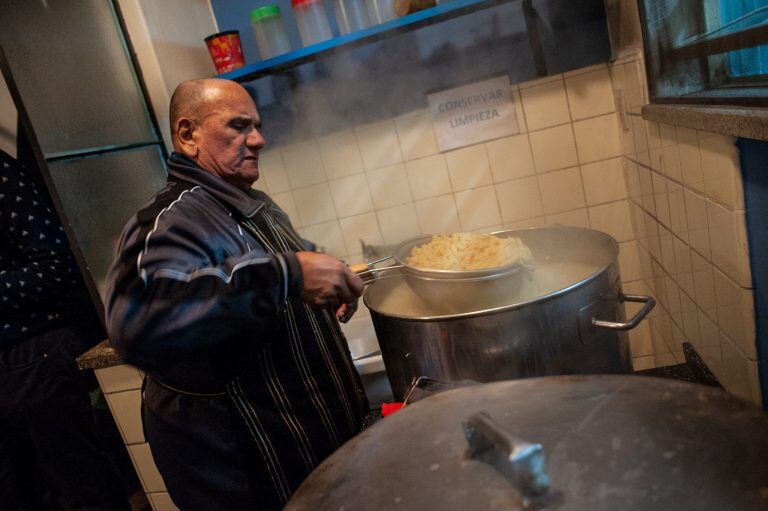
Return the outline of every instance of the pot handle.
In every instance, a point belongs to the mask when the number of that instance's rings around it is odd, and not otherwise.
[[[485,412],[480,412],[473,415],[463,422],[464,434],[469,446],[468,454],[471,458],[487,463],[496,469],[526,497],[533,497],[542,495],[548,492],[550,487],[550,481],[546,471],[545,462],[542,445],[530,443],[509,434]]]
[[[598,319],[593,317],[591,320],[591,326],[611,330],[630,330],[636,327],[648,314],[654,307],[656,302],[654,298],[649,296],[624,294],[622,292],[618,297],[619,302],[631,302],[642,303],[646,304],[627,322],[616,322]]]

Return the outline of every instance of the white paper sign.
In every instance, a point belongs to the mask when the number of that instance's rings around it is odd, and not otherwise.
[[[509,80],[507,76],[503,76],[427,95],[428,103],[440,150],[445,151],[519,133],[514,103],[511,97]]]

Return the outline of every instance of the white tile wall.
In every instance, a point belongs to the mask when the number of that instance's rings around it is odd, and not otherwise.
[[[629,207],[627,201],[619,201],[615,202],[589,207],[589,212],[590,222],[593,228],[603,231],[611,235],[619,242],[631,240],[634,236],[629,211]]]
[[[153,493],[147,495],[154,511],[179,511],[178,507],[175,506],[167,492],[162,492],[158,493]]]
[[[366,175],[368,181],[373,202],[376,209],[386,208],[410,202],[412,202],[412,198],[404,164],[401,163],[379,169],[368,171]]]
[[[594,205],[609,202],[619,201],[626,198],[627,194],[627,187],[625,181],[625,174],[622,167],[623,158],[614,158],[584,165],[582,167],[586,199],[587,205]]]
[[[572,125],[568,124],[530,133],[530,141],[535,165],[537,172],[542,173],[573,166],[578,164],[578,159]]]
[[[535,172],[535,168],[529,140],[527,134],[522,134],[504,138],[487,143],[486,146],[494,182],[498,183],[517,178],[533,175]]]
[[[143,467],[138,473],[143,487],[147,493],[159,492],[165,492],[166,488],[162,477],[157,469],[148,443],[140,443],[142,444],[129,445],[128,450],[133,462],[136,467]]]
[[[413,203],[408,203],[394,207],[381,209],[377,211],[377,216],[383,239],[385,244],[395,244],[406,239],[420,234],[420,230],[415,212],[415,208]]]
[[[411,161],[406,163],[406,171],[413,197],[416,200],[445,194],[451,192],[451,182],[448,173],[445,155],[436,155]]]
[[[427,112],[423,111],[417,111],[417,112],[395,119],[396,128],[402,153],[405,160],[411,160],[420,158],[438,153],[438,147],[431,120]]]
[[[494,187],[488,185],[487,187],[457,192],[455,198],[458,210],[459,218],[462,229],[466,231],[471,231],[501,224],[501,217]]]
[[[485,145],[479,144],[446,153],[446,160],[452,188],[456,191],[472,189],[492,184],[492,179],[489,161]]]
[[[550,82],[521,90],[522,101],[528,128],[533,131],[568,123],[571,121],[567,97],[563,80],[556,80]]]
[[[656,296],[658,304],[650,330],[653,359],[635,360],[635,365],[651,366],[679,357],[680,341],[687,340],[691,342],[727,390],[758,403],[761,399],[756,368],[754,301],[748,258],[742,184],[737,150],[732,137],[646,121],[640,115],[639,107],[646,101],[641,56],[635,60],[615,65],[611,69],[614,91],[630,99],[621,115],[629,119],[620,125],[630,217],[637,237],[637,251],[641,278],[646,288]],[[641,354],[648,351],[647,339],[635,337],[634,344]]]
[[[320,152],[317,143],[313,141],[291,145],[281,150],[282,157],[288,180],[293,188],[303,187],[324,182],[326,178],[321,161]]]
[[[581,227],[590,227],[589,217],[586,209],[583,208],[561,213],[546,215],[546,225],[557,225]],[[624,277],[624,270],[622,266],[622,277]]]
[[[496,189],[503,222],[513,222],[543,215],[544,214],[541,197],[539,192],[538,181],[536,177],[529,177],[497,184]]]
[[[419,224],[420,231],[426,233],[444,233],[457,232],[461,230],[456,203],[453,196],[451,194],[415,202],[415,206]]]
[[[335,180],[328,182],[335,206],[335,210],[341,213],[337,216],[341,217],[369,212],[373,210],[373,204],[369,190],[367,180],[364,174],[355,175]]]
[[[612,86],[608,69],[604,67],[596,71],[569,77],[565,79],[569,104],[573,119],[579,120],[615,111],[614,105]]]
[[[177,509],[172,503],[166,492],[165,485],[156,467],[149,447],[144,438],[140,412],[141,404],[141,387],[143,375],[134,367],[127,365],[118,365],[95,370],[96,375],[130,456],[145,493],[155,511],[169,511]]]
[[[141,373],[133,366],[124,364],[116,366],[100,369],[95,372],[101,388],[105,394],[137,389],[141,388],[142,380]]]
[[[337,219],[337,215],[331,195],[328,183],[322,181],[322,183],[303,188],[298,188],[293,190],[293,198],[296,206],[300,221],[300,225],[309,226]],[[354,192],[354,200],[359,195],[359,191]]]
[[[359,240],[364,239],[367,244],[379,245],[383,243],[383,238],[380,231],[377,218],[375,213],[371,212],[364,214],[340,219],[340,226],[346,249],[346,254],[355,254],[363,252]]]
[[[403,157],[393,120],[379,123],[360,127],[355,130],[364,165],[367,170],[375,169],[391,165],[403,161]]]
[[[105,394],[106,399],[112,414],[114,416],[126,445],[137,444],[145,442],[140,415],[141,403],[141,393],[139,389],[125,391]]]
[[[549,173],[539,176],[539,182],[541,193],[544,213],[548,214],[561,212],[584,207],[586,203],[584,196],[581,174],[578,167],[566,169]]]
[[[575,122],[573,125],[579,160],[582,164],[620,156],[619,132],[616,114],[610,114]]]
[[[329,179],[334,179],[359,173],[363,171],[363,164],[356,138],[353,132],[344,132],[323,138],[318,141],[324,170]]]

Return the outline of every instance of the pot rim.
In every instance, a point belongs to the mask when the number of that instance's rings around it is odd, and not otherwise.
[[[613,256],[611,262],[583,279],[561,289],[547,293],[532,299],[512,304],[491,308],[455,314],[423,316],[405,316],[397,314],[388,314],[380,312],[368,304],[369,290],[376,285],[366,286],[362,297],[364,303],[370,312],[389,318],[394,318],[406,321],[427,322],[463,319],[505,312],[526,307],[536,303],[547,301],[568,293],[578,288],[586,286],[589,282],[598,278],[602,274],[606,273],[611,266],[618,264],[617,260],[619,249],[618,242],[609,234],[595,229],[572,226],[549,226],[547,227],[534,227],[496,231],[490,234],[503,234],[526,231],[543,230],[588,231],[599,234],[609,242],[611,251]],[[406,276],[401,274],[402,279]]]

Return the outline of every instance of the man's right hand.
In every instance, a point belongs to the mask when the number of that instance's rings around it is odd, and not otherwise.
[[[304,301],[314,306],[336,310],[343,304],[353,302],[363,293],[363,280],[355,274],[340,260],[328,255],[314,252],[299,252],[295,254],[302,268],[303,285],[300,297]]]

